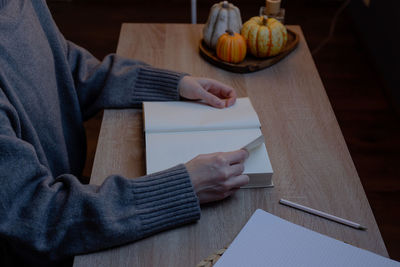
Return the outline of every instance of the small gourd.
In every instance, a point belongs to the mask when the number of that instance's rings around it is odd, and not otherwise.
[[[219,58],[224,61],[231,63],[239,63],[245,59],[246,53],[246,41],[239,33],[235,33],[229,29],[228,29],[225,34],[221,35],[217,42],[216,53]]]
[[[222,2],[214,4],[211,9],[208,19],[203,29],[203,38],[206,44],[213,49],[215,49],[219,38],[228,29],[229,29],[235,32],[240,33],[242,25],[242,21],[239,9],[235,6],[227,1],[222,1]]]
[[[265,16],[256,16],[245,22],[242,28],[241,33],[247,42],[247,46],[251,54],[257,57],[262,58],[279,54],[285,46],[287,41],[287,31],[284,25],[276,19]]]

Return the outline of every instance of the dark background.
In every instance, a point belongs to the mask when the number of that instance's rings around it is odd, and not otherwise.
[[[355,165],[391,258],[400,261],[400,121],[399,113],[400,105],[399,65],[400,57],[395,40],[399,33],[400,0],[371,0],[369,8],[360,0],[352,0],[337,20],[333,38],[320,50],[313,57]],[[99,58],[116,51],[120,27],[122,22],[190,23],[190,0],[163,1],[159,0],[92,0],[48,1],[49,6],[60,29],[68,39],[86,48]],[[287,0],[281,2],[286,11],[286,24],[297,24],[301,26],[309,47],[312,52],[328,34],[331,22],[335,13],[345,1],[341,0]],[[88,154],[85,175],[90,176],[101,120],[101,113],[85,124],[88,137]],[[259,8],[266,2],[261,0],[231,1],[240,8],[243,21],[259,13]],[[211,5],[218,1],[200,0],[198,4],[198,23],[205,23]]]

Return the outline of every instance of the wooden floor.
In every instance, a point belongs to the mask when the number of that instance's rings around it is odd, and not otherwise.
[[[345,11],[339,18],[334,37],[329,43],[313,57],[356,167],[390,255],[392,259],[400,260],[400,118],[387,95],[379,75],[352,25],[350,15]],[[190,23],[190,1],[177,0],[169,1],[137,1],[133,4],[125,1],[84,1],[74,0],[70,2],[49,2],[49,6],[60,29],[68,39],[88,49],[99,58],[116,50],[120,26],[122,22],[159,22]],[[315,49],[327,34],[332,16],[343,1],[337,0],[299,0],[286,2],[286,23],[301,25],[310,49]],[[93,160],[101,119],[101,114],[86,123],[88,139],[88,154],[85,174],[89,176]],[[263,1],[249,0],[245,1],[231,1],[240,7],[243,21],[258,13],[259,6]],[[198,1],[198,21],[203,24],[207,18],[209,9],[213,1]]]

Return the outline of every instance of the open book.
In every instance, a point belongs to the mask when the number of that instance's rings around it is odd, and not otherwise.
[[[294,266],[321,267],[335,267],[339,266],[344,267],[372,267],[395,266],[399,267],[400,263],[329,237],[292,223],[259,209],[258,208],[228,248],[214,266],[215,267],[269,266],[290,267]]]
[[[240,149],[261,135],[260,123],[257,115],[248,98],[239,98],[233,106],[223,109],[217,109],[200,102],[186,102],[182,101],[172,102],[143,102],[146,148],[146,168],[148,174],[166,169],[181,163],[185,163],[200,154],[231,151]],[[272,179],[273,172],[265,145],[265,143],[251,149],[249,158],[244,162],[245,168],[244,173],[250,176],[250,183],[245,187],[266,187],[273,186]]]

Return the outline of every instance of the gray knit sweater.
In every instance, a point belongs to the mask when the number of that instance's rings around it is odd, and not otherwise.
[[[101,186],[84,185],[78,180],[84,164],[86,143],[82,121],[104,108],[117,108],[140,107],[143,100],[179,100],[177,85],[183,74],[157,69],[140,62],[121,58],[115,55],[109,55],[101,63],[85,50],[64,39],[54,22],[44,0],[0,0],[0,260],[0,266],[19,263],[41,266],[70,258],[74,255],[98,250],[134,241],[162,230],[197,220],[200,215],[200,208],[186,169],[182,164],[165,171],[136,179],[129,179],[112,174]]]

